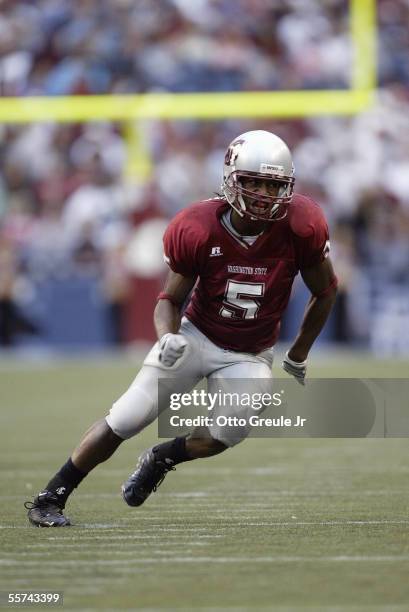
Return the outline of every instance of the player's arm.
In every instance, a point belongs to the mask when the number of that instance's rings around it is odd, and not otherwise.
[[[187,342],[185,338],[179,332],[181,320],[181,309],[186,299],[196,282],[196,278],[186,277],[180,274],[170,270],[167,277],[163,291],[159,294],[159,298],[154,313],[154,323],[159,342],[160,351],[159,358],[163,365],[170,367],[183,355]]]
[[[154,322],[159,342],[159,359],[164,366],[171,367],[183,354],[187,345],[187,340],[185,335],[179,332],[181,321],[181,310],[186,299],[194,286],[201,269],[201,240],[200,227],[190,213],[189,208],[179,212],[170,223],[163,236],[164,254],[164,260],[170,268],[163,290],[158,297],[158,302],[154,312]]]
[[[169,269],[168,275],[163,290],[160,294],[154,313],[154,322],[157,335],[159,340],[164,334],[171,333],[176,334],[179,330],[181,319],[181,309],[187,297],[191,291],[196,281],[196,278],[188,278]]]
[[[304,282],[311,293],[311,297],[305,311],[300,330],[292,346],[288,352],[288,356],[293,360],[297,362],[302,362],[306,360],[311,347],[321,331],[331,311],[335,301],[337,282],[331,261],[328,257],[313,267],[302,270],[301,273]]]

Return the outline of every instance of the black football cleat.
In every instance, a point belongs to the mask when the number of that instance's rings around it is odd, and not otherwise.
[[[150,494],[156,491],[159,486],[163,481],[167,473],[176,469],[172,460],[166,458],[165,462],[156,459],[152,448],[145,451],[139,458],[136,469],[122,486],[122,495],[125,502],[130,506],[138,506],[142,505]]]
[[[25,502],[24,506],[28,511],[27,515],[31,524],[37,527],[62,527],[71,525],[69,518],[64,516],[63,512],[63,508],[60,501],[56,495],[50,491],[44,490],[39,493],[37,497],[34,498],[33,502]]]

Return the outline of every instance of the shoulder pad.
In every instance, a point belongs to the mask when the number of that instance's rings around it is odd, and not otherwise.
[[[220,201],[210,200],[206,200],[191,204],[176,214],[170,223],[170,227],[184,233],[188,234],[190,238],[195,237],[199,242],[206,241],[212,232],[212,229],[217,221],[216,212],[220,205]]]
[[[288,218],[291,231],[297,236],[301,238],[307,238],[313,235],[318,230],[326,226],[326,221],[322,210],[316,202],[310,198],[299,194],[295,194],[293,200],[289,206],[288,211]]]

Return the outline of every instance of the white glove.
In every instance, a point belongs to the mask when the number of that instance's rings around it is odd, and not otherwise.
[[[307,361],[299,362],[293,361],[288,355],[288,350],[282,363],[282,366],[285,371],[296,379],[299,384],[305,385],[305,380],[307,365]]]
[[[180,334],[167,333],[159,340],[159,360],[164,366],[169,367],[173,366],[175,363],[183,354],[187,345],[187,340]]]

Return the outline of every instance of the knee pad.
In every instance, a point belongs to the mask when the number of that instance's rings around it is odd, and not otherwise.
[[[119,436],[124,439],[129,439],[141,431],[157,418],[157,401],[153,399],[151,395],[135,383],[113,404],[108,415],[106,417],[106,421],[110,428]]]

